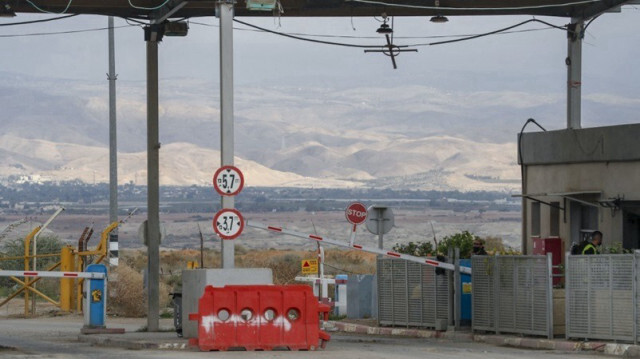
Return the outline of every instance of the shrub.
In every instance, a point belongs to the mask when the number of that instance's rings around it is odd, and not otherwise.
[[[464,231],[450,236],[446,236],[438,245],[438,252],[442,253],[446,255],[450,248],[455,249],[456,247],[460,249],[460,258],[470,258],[472,253],[473,245],[474,240],[481,239],[468,231]]]
[[[147,311],[146,293],[143,288],[143,275],[125,264],[120,263],[116,270],[117,280],[109,282],[109,297],[108,304],[110,313],[121,316],[130,317],[142,317],[146,315]],[[169,295],[170,291],[169,287],[163,283],[160,283],[160,309],[166,308],[170,301]]]

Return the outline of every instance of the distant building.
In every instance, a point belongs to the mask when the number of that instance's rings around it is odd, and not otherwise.
[[[604,247],[620,243],[627,249],[640,249],[640,124],[633,124],[583,129],[567,129],[555,131],[528,133],[523,134],[519,150],[519,161],[523,166],[523,248],[523,253],[531,253],[533,238],[561,237],[566,252],[573,243],[589,238],[591,232],[598,230],[604,233]]]

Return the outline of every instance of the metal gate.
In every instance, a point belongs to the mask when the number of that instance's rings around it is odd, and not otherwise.
[[[539,335],[553,338],[553,315],[552,268],[551,255],[545,256],[475,256],[471,258],[473,271],[472,282],[472,326],[473,330]]]
[[[567,256],[566,287],[566,322],[567,338],[584,338],[595,339],[637,341],[637,327],[638,317],[637,298],[639,297],[637,279],[638,268],[640,261],[638,255],[630,254],[615,255]]]
[[[445,274],[436,274],[436,269],[432,267],[399,259],[380,258],[377,262],[378,296],[378,321],[380,325],[425,327],[434,328],[438,327],[437,321],[441,320],[446,324],[449,320],[449,277]]]

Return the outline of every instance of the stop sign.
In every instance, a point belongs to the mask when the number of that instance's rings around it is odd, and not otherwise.
[[[345,212],[346,218],[351,224],[358,225],[364,223],[367,217],[367,208],[363,204],[358,202],[353,202],[347,207]]]

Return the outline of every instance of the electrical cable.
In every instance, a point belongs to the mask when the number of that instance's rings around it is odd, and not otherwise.
[[[594,3],[600,2],[602,0],[586,0],[567,3],[540,5],[513,7],[491,8],[482,8],[474,7],[476,8],[460,7],[442,7],[405,4],[390,3],[382,1],[368,0],[348,0],[348,2],[353,2],[392,7],[408,8],[421,9],[436,10],[459,11],[510,11],[517,10],[540,9],[570,6]]]
[[[157,6],[153,7],[142,7],[134,5],[131,0],[128,0],[129,5],[133,8],[135,9],[146,10],[156,10],[163,7],[164,6],[172,0],[166,0],[161,4]]]
[[[47,22],[65,19],[71,17],[77,16],[77,14],[69,14],[71,15],[67,15],[59,17],[44,19],[28,21],[19,22],[5,23],[0,24],[0,27],[9,26],[22,25],[38,23]]]
[[[537,22],[542,23],[552,28],[560,29],[564,31],[568,30],[565,27],[559,26],[540,20],[534,18],[500,29],[484,33],[461,38],[457,39],[428,43],[422,44],[417,44],[407,45],[412,47],[423,46],[430,46],[446,44],[464,41],[475,39],[504,32],[526,24],[533,22]]]
[[[305,33],[289,32],[285,34],[291,35],[311,37],[326,38],[362,39],[380,39],[380,36],[367,36],[345,35],[315,34]],[[413,40],[422,39],[456,38],[469,37],[474,36],[478,34],[457,34],[453,35],[442,35],[420,36],[394,36],[395,39],[415,39]],[[511,31],[504,31],[497,34],[508,34],[529,32],[544,31],[551,29],[548,26],[543,28],[528,29]],[[220,27],[215,24],[210,24],[192,21],[190,19],[190,24],[212,27]],[[234,30],[256,32],[262,33],[262,30],[241,28],[239,27],[234,27]]]
[[[88,29],[74,30],[54,32],[39,33],[17,34],[4,35],[0,35],[0,38],[26,37],[35,36],[46,36],[51,35],[70,34],[99,31],[108,30],[110,27],[106,27],[102,28],[96,28]],[[115,26],[114,29],[123,28],[133,27],[137,27],[139,25],[123,25],[121,26]]]
[[[380,45],[365,45],[342,43],[319,40],[306,38],[276,31],[260,27],[259,26],[244,22],[237,19],[234,19],[233,21],[249,27],[250,27],[266,32],[286,37],[304,41],[338,46],[360,48],[374,48],[383,47]]]
[[[567,31],[566,27],[556,25],[534,18],[500,29],[485,33],[473,35],[457,39],[436,42],[405,45],[399,47],[415,47],[439,45],[475,39],[491,35],[499,34],[531,22],[536,22],[544,24],[552,28],[560,29],[564,31]],[[274,34],[299,40],[317,43],[347,47],[366,48],[384,47],[381,45],[365,45],[341,43],[329,41],[317,40],[290,34],[267,29],[235,19],[234,21],[243,25],[262,31]]]
[[[52,12],[42,9],[30,0],[26,0],[27,3],[29,4],[37,10],[44,13],[55,14],[64,14],[68,10],[71,5],[73,1],[74,0],[69,0],[69,1],[63,11],[59,13]]]
[[[336,267],[326,263],[325,261],[323,264],[324,265],[339,271],[351,274],[363,274],[361,273],[357,273],[352,271],[346,270],[342,268]]]

